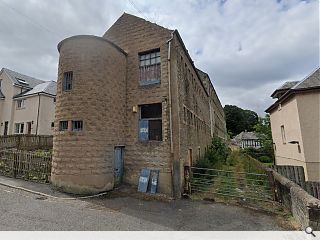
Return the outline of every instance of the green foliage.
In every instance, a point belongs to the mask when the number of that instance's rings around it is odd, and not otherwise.
[[[255,130],[257,133],[262,143],[262,146],[261,151],[265,153],[265,155],[269,157],[273,162],[274,158],[274,153],[273,144],[271,126],[270,121],[270,117],[268,114],[263,118],[260,117],[258,122],[255,126]]]
[[[245,110],[233,105],[225,105],[224,109],[226,118],[226,125],[228,132],[231,137],[233,137],[246,130],[248,131],[252,131],[254,130],[254,126],[258,123],[258,114],[253,111],[249,110]]]
[[[217,137],[215,137],[214,139],[213,137],[211,144],[208,148],[204,155],[196,162],[195,167],[204,168],[214,168],[220,165],[224,165],[227,159],[227,158],[231,151],[227,144],[221,139]]]
[[[272,163],[273,162],[271,158],[267,156],[261,156],[257,159],[261,162],[264,163]]]

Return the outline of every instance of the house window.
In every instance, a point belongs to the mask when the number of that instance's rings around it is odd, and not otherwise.
[[[56,103],[56,97],[54,97],[53,100],[54,103]]]
[[[17,100],[17,109],[21,109],[25,108],[25,99],[20,99],[22,100]]]
[[[51,122],[51,128],[54,128],[54,122]]]
[[[73,72],[71,71],[67,72],[64,73],[63,84],[63,91],[68,91],[72,90],[72,84],[73,76]]]
[[[161,63],[160,56],[160,51],[158,48],[158,50],[151,52],[147,53],[139,54],[139,62],[140,80],[139,82],[140,86],[148,85],[153,84],[158,84],[160,83],[161,73],[161,66],[160,61]]]
[[[60,121],[59,124],[59,131],[67,131],[68,129],[68,121]]]
[[[83,127],[83,121],[72,121],[72,131],[82,131]]]
[[[281,130],[282,140],[283,144],[286,144],[286,137],[285,132],[284,125],[281,126]]]
[[[24,123],[15,123],[15,134],[23,134],[24,130]]]
[[[160,103],[156,103],[158,104],[153,104],[141,105],[140,108],[139,132],[139,140],[144,141],[154,140],[157,141],[162,141],[162,104]]]

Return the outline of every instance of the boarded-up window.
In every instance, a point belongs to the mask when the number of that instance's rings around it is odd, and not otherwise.
[[[162,141],[162,105],[161,103],[157,103],[155,104],[151,104],[141,105],[140,108],[139,132],[139,140],[144,141],[154,140],[157,141]]]
[[[160,51],[159,49],[148,53],[139,54],[139,66],[140,78],[139,83],[141,86],[160,83],[161,75],[161,66]]]

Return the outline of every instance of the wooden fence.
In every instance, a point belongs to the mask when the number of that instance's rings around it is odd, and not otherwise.
[[[304,168],[301,166],[291,166],[288,165],[284,166],[274,166],[275,171],[276,171],[283,176],[297,184],[311,195],[318,199],[320,199],[320,182],[317,182],[305,181],[305,177]]]
[[[5,149],[14,148],[22,150],[27,150],[48,149],[52,149],[53,143],[53,136],[49,135],[10,135],[6,136],[0,136],[0,150]]]
[[[10,177],[19,178],[26,180],[30,180],[40,182],[49,182],[50,180],[51,168],[52,156],[51,152],[47,152],[43,151],[32,152],[16,150],[0,150],[0,174]]]

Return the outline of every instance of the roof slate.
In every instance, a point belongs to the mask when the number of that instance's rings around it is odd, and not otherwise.
[[[242,132],[233,138],[235,139],[233,140],[239,141],[243,140],[247,140],[251,139],[252,140],[258,140],[259,138],[255,132]]]
[[[38,85],[33,88],[33,89],[17,95],[16,94],[15,98],[20,97],[27,96],[40,93],[44,93],[49,94],[55,96],[56,94],[57,83],[53,81],[49,81],[51,82],[45,82]]]
[[[11,70],[6,68],[1,69],[8,75],[9,75],[12,80],[13,80],[14,84],[15,84],[28,87],[33,88],[37,85],[45,82],[45,81],[38,79],[25,75],[22,74]],[[21,79],[28,83],[28,85],[22,84],[18,82],[18,79]]]

